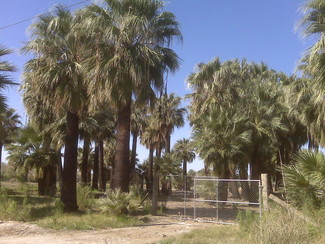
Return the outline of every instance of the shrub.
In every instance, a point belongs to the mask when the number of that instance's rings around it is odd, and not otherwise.
[[[286,189],[287,195],[289,199],[292,203],[300,208],[306,206],[310,208],[310,209],[317,208],[319,209],[325,200],[325,158],[323,154],[319,152],[314,152],[305,150],[298,153],[294,158],[295,164],[284,168],[285,173],[286,185]]]
[[[252,227],[251,231],[253,242],[257,243],[280,244],[305,244],[314,243],[315,239],[315,233],[312,226],[311,226],[305,221],[300,218],[291,211],[286,210],[282,209],[272,209],[270,213],[265,213],[261,220],[262,221],[256,221]]]
[[[78,186],[77,191],[77,197],[78,205],[80,210],[84,211],[93,207],[95,203],[94,197],[92,196],[92,192],[91,187],[87,186]]]
[[[258,222],[259,218],[259,216],[257,212],[253,211],[239,211],[237,217],[238,222],[241,228],[245,230],[246,231],[250,230],[255,223]]]
[[[6,189],[1,189],[0,194],[0,218],[6,220],[18,220],[25,221],[30,219],[30,216],[31,206],[28,205],[28,194],[26,193],[23,199],[23,200],[22,204],[19,204],[14,200],[10,198]]]
[[[107,191],[107,197],[103,199],[102,198],[101,207],[103,211],[104,212],[108,212],[117,215],[133,213],[140,205],[140,197],[138,196],[133,192],[126,193],[119,190],[114,191],[110,190],[111,191]]]

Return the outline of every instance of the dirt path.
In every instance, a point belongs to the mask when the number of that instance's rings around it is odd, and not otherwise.
[[[81,244],[85,243],[116,244],[139,244],[156,243],[160,240],[184,233],[188,232],[194,229],[206,227],[210,225],[206,223],[200,223],[189,221],[184,222],[174,219],[161,217],[156,219],[151,223],[143,226],[131,227],[127,228],[109,229],[89,231],[80,231],[62,230],[58,231],[41,228],[35,225],[25,223],[9,221],[9,222],[0,222],[0,243],[7,244],[60,244],[66,243]]]

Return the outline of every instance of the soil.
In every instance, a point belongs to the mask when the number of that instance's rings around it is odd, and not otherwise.
[[[81,244],[85,243],[120,244],[143,244],[156,243],[163,239],[170,238],[177,235],[188,232],[194,229],[203,228],[212,225],[207,223],[202,223],[190,221],[181,221],[181,220],[168,217],[154,217],[150,223],[140,226],[126,228],[110,229],[87,231],[65,230],[55,230],[42,228],[32,224],[12,221],[4,222],[0,222],[0,243],[7,244],[59,244],[68,243]]]

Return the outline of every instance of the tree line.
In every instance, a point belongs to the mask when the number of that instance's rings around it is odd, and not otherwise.
[[[222,61],[217,57],[206,64],[201,63],[187,81],[193,91],[185,97],[190,101],[186,109],[182,104],[182,99],[174,94],[167,94],[166,73],[176,71],[179,67],[179,57],[170,47],[173,40],[182,38],[178,23],[173,13],[164,11],[164,2],[156,0],[105,0],[100,3],[92,4],[72,13],[58,5],[53,12],[39,17],[30,27],[30,39],[23,48],[23,52],[33,57],[25,64],[22,86],[23,100],[29,119],[28,125],[14,136],[9,136],[10,132],[15,132],[20,124],[16,113],[7,108],[4,95],[0,97],[1,121],[1,146],[15,140],[6,147],[9,152],[8,160],[19,169],[27,170],[33,168],[37,171],[40,194],[50,195],[55,193],[56,179],[59,179],[62,203],[67,211],[78,210],[76,191],[78,166],[81,173],[81,183],[105,192],[108,179],[111,188],[127,192],[130,186],[139,180],[144,181],[155,202],[157,194],[157,185],[161,182],[162,191],[167,191],[167,184],[160,175],[174,174],[183,168],[183,176],[187,174],[186,164],[195,158],[194,150],[204,160],[205,173],[225,178],[259,179],[260,173],[269,173],[275,183],[276,191],[283,183],[283,175],[279,168],[292,163],[292,158],[305,144],[310,149],[316,150],[324,144],[323,121],[324,73],[324,28],[322,23],[325,13],[324,3],[318,0],[308,1],[305,5],[306,12],[299,24],[304,35],[317,34],[319,38],[302,59],[299,66],[302,76],[289,75],[270,69],[266,64],[237,60]],[[191,140],[187,139],[179,140],[172,151],[170,139],[174,129],[183,126],[187,112],[193,131]],[[13,66],[4,61],[0,65],[1,89],[14,84],[6,74],[15,70]],[[136,152],[138,138],[149,150],[148,161],[138,165]],[[9,53],[5,48],[0,48],[0,57]],[[78,150],[79,143],[83,148]]]

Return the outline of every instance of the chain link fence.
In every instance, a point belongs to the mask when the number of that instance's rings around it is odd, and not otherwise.
[[[213,177],[198,177],[168,176],[169,186],[169,192],[166,203],[167,211],[170,214],[181,218],[192,219],[199,221],[225,223],[235,223],[240,212],[251,211],[261,216],[261,192],[262,188],[259,180],[220,179]]]

